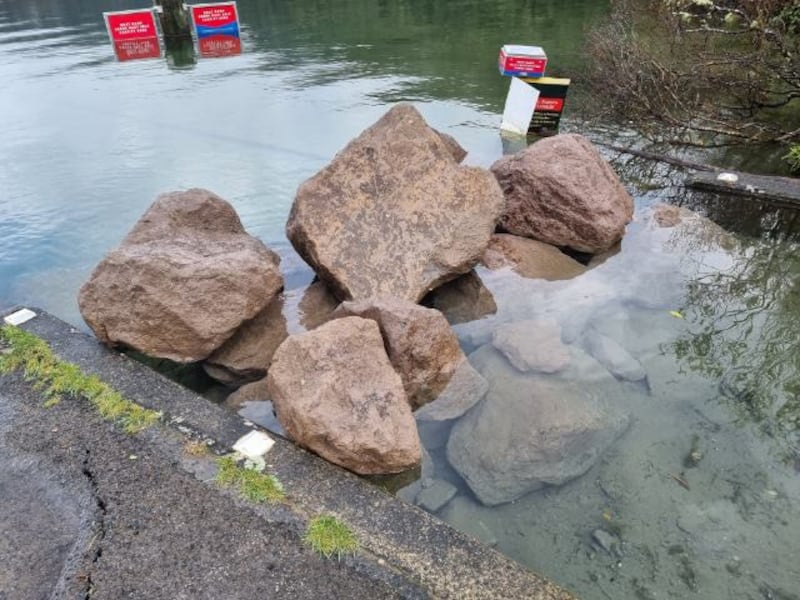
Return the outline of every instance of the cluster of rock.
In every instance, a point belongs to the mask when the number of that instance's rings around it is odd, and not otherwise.
[[[299,187],[286,227],[287,238],[318,276],[299,305],[307,332],[289,335],[284,310],[278,256],[245,232],[231,205],[210,192],[198,189],[160,196],[120,245],[104,258],[81,289],[78,304],[85,319],[101,341],[180,362],[201,362],[210,376],[239,388],[239,399],[269,396],[281,427],[292,440],[327,459],[360,474],[396,473],[418,466],[424,454],[419,435],[427,428],[444,432],[448,460],[485,504],[506,502],[545,485],[560,484],[585,472],[627,426],[627,416],[570,375],[576,350],[563,344],[560,325],[548,320],[519,321],[496,327],[490,340],[467,358],[451,325],[497,311],[496,304],[473,270],[478,264],[522,277],[556,280],[580,276],[588,268],[561,251],[602,254],[618,243],[633,212],[633,201],[598,152],[580,135],[562,135],[540,141],[519,154],[501,159],[488,170],[459,164],[466,154],[455,140],[430,128],[412,106],[401,103],[344,148],[329,165]],[[589,332],[583,344],[616,377],[634,380],[645,376],[609,338]],[[438,507],[456,492],[445,481],[419,489],[420,503]],[[324,307],[316,315],[308,306]]]

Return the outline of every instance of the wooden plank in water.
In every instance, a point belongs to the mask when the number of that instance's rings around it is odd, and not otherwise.
[[[718,179],[720,173],[710,172],[697,172],[689,177],[686,181],[686,185],[693,188],[716,192],[742,195],[759,200],[765,200],[787,204],[796,207],[800,207],[800,178],[796,178],[758,175],[739,172],[730,172],[739,178],[734,182],[727,182]]]

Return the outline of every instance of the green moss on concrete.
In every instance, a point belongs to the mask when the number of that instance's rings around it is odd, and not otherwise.
[[[240,466],[236,455],[228,455],[218,459],[217,463],[218,467],[216,478],[217,483],[224,487],[235,487],[243,497],[252,502],[261,502],[277,503],[283,501],[285,497],[283,486],[277,478],[273,475]]]
[[[0,330],[0,344],[4,347],[0,357],[0,375],[21,370],[25,379],[33,383],[34,388],[42,392],[45,398],[45,406],[50,407],[56,405],[66,396],[87,399],[104,419],[117,423],[128,433],[134,434],[144,430],[157,422],[161,413],[146,409],[126,399],[118,392],[95,376],[87,375],[76,365],[62,361],[55,356],[46,342],[35,335],[13,326],[3,326]]]
[[[327,558],[334,556],[340,558],[345,555],[354,553],[358,548],[359,544],[355,535],[347,525],[332,515],[322,515],[310,520],[304,540],[314,550]]]

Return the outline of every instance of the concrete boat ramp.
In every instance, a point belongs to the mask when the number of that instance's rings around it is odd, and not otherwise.
[[[0,377],[0,600],[51,598],[234,599],[240,598],[343,599],[415,598],[567,600],[573,595],[420,510],[278,437],[266,457],[267,467],[284,485],[287,500],[278,504],[255,504],[216,484],[217,456],[228,453],[237,440],[257,427],[123,355],[100,346],[95,339],[34,308],[36,317],[18,326],[44,339],[61,360],[76,364],[86,373],[96,375],[135,403],[162,413],[159,423],[133,436],[100,417],[87,401],[69,397],[47,407],[41,391],[17,373]],[[361,546],[355,554],[338,559],[321,557],[302,541],[309,518],[331,513],[354,529]],[[212,450],[207,453],[190,452],[199,443]],[[0,311],[4,317],[18,308]]]

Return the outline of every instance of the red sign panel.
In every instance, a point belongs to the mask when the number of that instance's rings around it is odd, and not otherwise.
[[[560,112],[563,110],[564,102],[564,98],[549,98],[540,96],[536,105],[535,110],[540,111]]]
[[[238,18],[235,2],[227,2],[212,4],[200,4],[191,6],[192,17],[197,37],[200,54],[205,57],[229,56],[241,53],[241,45]]]
[[[144,10],[140,11],[127,11],[115,13],[106,13],[105,15],[109,34],[113,42],[117,42],[134,39],[157,38],[158,34],[152,10]]]
[[[218,57],[231,56],[241,54],[241,42],[239,38],[227,36],[211,36],[198,39],[200,54],[204,57]]]
[[[150,58],[157,58],[161,56],[161,52],[155,20],[152,10],[136,10],[104,13],[108,32],[118,60],[123,61]]]
[[[220,28],[232,25],[236,25],[237,21],[236,5],[232,4],[206,5],[191,6],[193,20],[197,27]]]
[[[119,61],[124,61],[148,58],[157,58],[161,56],[159,42],[157,38],[151,38],[147,39],[138,39],[115,42],[114,47],[115,53]]]

